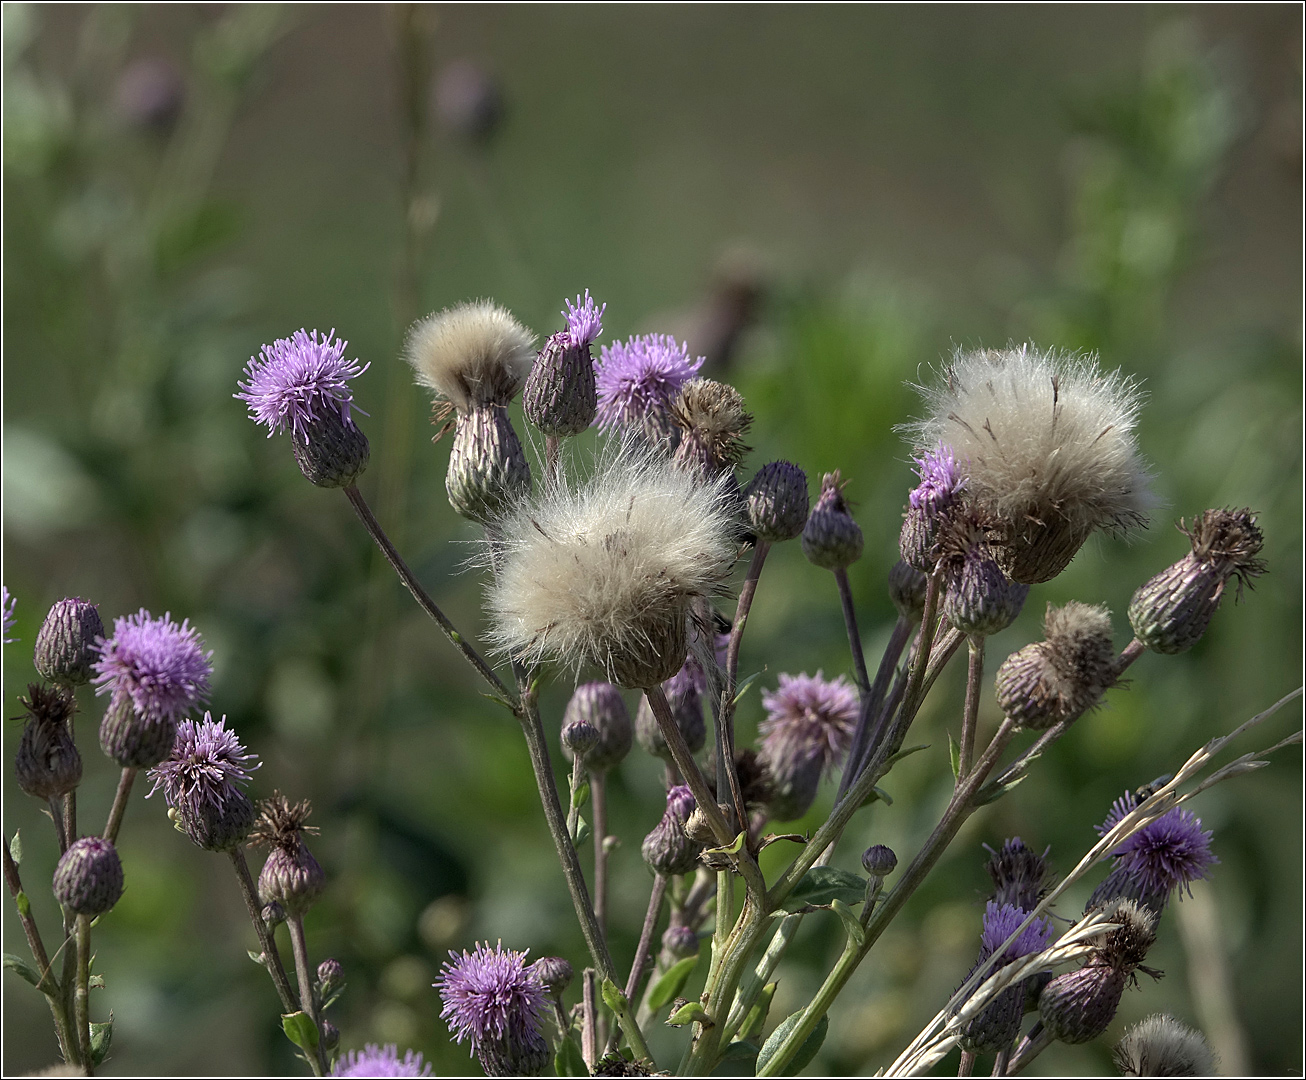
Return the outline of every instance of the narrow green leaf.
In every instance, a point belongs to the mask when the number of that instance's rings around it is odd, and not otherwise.
[[[1021,772],[1017,776],[1003,784],[990,783],[983,786],[974,796],[973,805],[978,806],[986,805],[995,801],[1020,784],[1027,778],[1027,773]]]
[[[319,1040],[318,1030],[312,1019],[303,1011],[299,1011],[289,1014],[282,1014],[283,1029],[290,1041],[310,1055],[315,1051]]]
[[[656,1011],[678,996],[688,980],[698,961],[698,953],[678,961],[661,976],[649,992],[648,1003],[650,1009]]]
[[[699,1001],[690,1001],[675,1009],[665,1022],[667,1026],[680,1027],[693,1022],[705,1022],[709,1027],[712,1023],[709,1016]]]
[[[620,989],[609,979],[604,979],[602,985],[602,996],[605,1003],[612,1012],[618,1016],[624,1016],[629,1006],[629,1002],[624,992]]]
[[[3,953],[3,967],[14,971],[33,986],[38,986],[41,980],[39,972],[33,967],[17,955],[9,953]]]
[[[582,843],[590,836],[591,829],[589,823],[582,817],[578,819],[575,836],[573,838],[574,843],[579,846]]]
[[[727,1045],[722,1052],[715,1067],[710,1075],[732,1077],[755,1076],[756,1061],[759,1053],[759,1047],[753,1042],[742,1040],[736,1040]]]
[[[731,843],[731,845],[707,849],[703,854],[730,855],[737,854],[742,848],[746,838],[746,832],[741,831]]]
[[[886,806],[893,806],[893,800],[883,789],[878,786],[873,786],[872,791],[872,795],[876,798],[885,803]]]
[[[584,1061],[583,1056],[573,1037],[569,1033],[559,1044],[554,1060],[555,1072],[557,1076],[585,1077],[590,1075]]]
[[[20,834],[20,831],[16,830],[10,845],[10,853],[15,866],[20,866],[22,861],[23,851]]]
[[[857,916],[846,903],[836,897],[831,902],[831,907],[840,918],[843,923],[849,938],[853,945],[860,949],[865,941],[865,932]]]
[[[808,870],[790,895],[784,902],[783,907],[789,911],[812,904],[827,904],[837,898],[851,904],[863,899],[865,894],[866,878],[846,870],[827,866],[816,866]]]
[[[25,918],[29,916],[30,912],[30,902],[25,892],[19,891],[15,896],[15,902],[21,916]]]
[[[256,952],[252,950],[247,950],[247,954],[251,960],[260,966],[264,967],[266,966],[264,956],[261,952]]]
[[[99,974],[94,974],[89,977],[88,982],[88,989],[104,988],[105,984],[103,975]]]
[[[330,993],[323,999],[320,1010],[324,1011],[340,999],[346,988],[347,984],[342,983],[332,989]]]
[[[795,1075],[811,1061],[819,1050],[828,1031],[828,1017],[823,1015],[812,1032],[795,1053],[780,1075],[791,1076]],[[797,1028],[803,1014],[801,1010],[785,1019],[766,1041],[757,1059],[756,1071],[761,1072],[775,1055],[791,1033]]]
[[[950,763],[952,772],[955,779],[959,778],[960,768],[960,761],[959,757],[960,749],[959,745],[954,741],[950,733],[948,733],[948,740]]]
[[[572,792],[571,799],[571,804],[572,808],[578,809],[586,805],[589,801],[591,789],[588,781],[584,781]]]
[[[112,1011],[107,1022],[101,1023],[90,1023],[90,1046],[92,1062],[96,1067],[103,1062],[109,1051],[112,1037],[113,1022],[114,1022]]]
[[[771,982],[764,987],[739,1029],[738,1038],[742,1040],[750,1040],[759,1035],[764,1029],[769,1009],[779,983]]]
[[[889,767],[901,760],[913,754],[926,750],[930,748],[930,744],[916,744],[900,750],[891,756],[885,763],[885,768],[887,773]]]
[[[747,691],[761,676],[765,672],[759,671],[749,676],[738,684],[733,703],[737,705]]]

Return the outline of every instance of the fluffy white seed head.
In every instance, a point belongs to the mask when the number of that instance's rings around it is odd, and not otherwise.
[[[934,386],[920,388],[930,414],[907,428],[921,451],[933,450],[940,442],[951,448],[965,475],[968,492],[991,514],[1002,519],[1058,518],[1075,532],[1103,528],[1126,528],[1144,523],[1154,501],[1148,490],[1148,475],[1138,453],[1134,430],[1143,397],[1136,381],[1118,372],[1102,372],[1094,357],[1046,353],[1025,344],[1015,349],[958,352]]]
[[[1122,1075],[1129,1077],[1162,1076],[1207,1076],[1215,1074],[1215,1057],[1204,1036],[1199,1032],[1165,1014],[1153,1014],[1129,1029],[1114,1049],[1113,1058]]]
[[[488,300],[465,303],[433,314],[415,323],[408,333],[404,356],[416,373],[416,381],[449,402],[461,412],[489,404],[507,404],[522,386],[534,360],[534,337],[507,310]]]
[[[566,479],[528,500],[496,526],[502,551],[487,601],[497,651],[529,663],[551,660],[574,669],[592,663],[621,685],[645,687],[653,683],[638,680],[658,667],[671,667],[661,682],[681,668],[685,653],[685,622],[692,598],[717,591],[728,575],[737,552],[731,503],[724,479],[704,482],[664,459],[626,444],[599,464],[593,476],[575,483]]]

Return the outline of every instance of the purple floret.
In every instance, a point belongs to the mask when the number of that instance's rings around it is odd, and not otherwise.
[[[162,788],[167,806],[198,815],[205,808],[213,812],[220,811],[232,795],[240,790],[236,785],[250,782],[252,771],[260,767],[255,754],[246,750],[235,733],[226,727],[226,717],[214,722],[207,711],[201,723],[188,719],[179,724],[171,756],[149,771],[148,777],[154,782],[147,798]]]
[[[1015,905],[1003,904],[991,900],[986,904],[981,941],[981,959],[987,959],[993,955],[1028,916],[1029,912]],[[1022,957],[1042,951],[1051,940],[1052,926],[1049,920],[1040,918],[1034,920],[1007,949],[1003,955],[1003,963],[1009,963]]]
[[[257,358],[251,358],[245,370],[247,382],[238,382],[241,392],[232,396],[247,403],[251,419],[269,428],[269,437],[289,426],[294,436],[305,438],[305,425],[335,411],[347,425],[352,425],[351,408],[353,397],[348,381],[362,374],[371,365],[343,359],[347,341],[333,340],[334,330],[323,336],[316,329],[310,333],[301,329],[287,339],[278,339],[271,345],[263,346]]]
[[[578,295],[575,304],[568,300],[563,300],[568,310],[563,313],[567,321],[569,341],[573,347],[583,348],[592,344],[602,332],[602,317],[606,309],[606,303],[597,308],[587,289],[583,299]]]
[[[654,334],[631,337],[628,341],[602,347],[596,375],[598,395],[598,423],[601,429],[609,430],[621,426],[639,423],[652,413],[667,410],[682,385],[697,373],[705,358],[689,359],[687,345],[678,343],[671,336]]]
[[[332,1072],[334,1077],[429,1077],[434,1075],[431,1064],[424,1062],[422,1054],[410,1049],[401,1060],[395,1044],[388,1044],[383,1047],[369,1043],[362,1049],[345,1052],[337,1062]]]
[[[843,676],[826,681],[819,670],[815,676],[779,674],[779,689],[763,693],[761,701],[768,714],[759,726],[763,754],[781,774],[787,775],[802,764],[820,759],[822,770],[829,773],[847,752],[857,718],[859,705],[856,689]]]
[[[459,1043],[470,1037],[473,1051],[478,1052],[503,1044],[514,1047],[523,1047],[542,1042],[542,1020],[547,1004],[546,991],[537,974],[526,962],[527,951],[504,950],[501,943],[494,947],[484,944],[478,945],[474,952],[450,953],[451,961],[444,964],[434,985],[439,991],[443,1004],[441,1015]]]
[[[2,618],[0,638],[4,644],[14,643],[17,639],[12,639],[8,635],[15,622],[16,598],[9,593],[6,587],[0,586],[0,597],[2,597]]]
[[[169,613],[156,620],[143,607],[136,615],[115,619],[113,636],[100,643],[100,658],[94,665],[97,694],[112,693],[116,701],[123,695],[129,696],[137,713],[151,719],[178,718],[209,698],[212,671],[211,652],[206,652],[198,632],[185,620],[179,625],[172,621]]]
[[[946,507],[954,498],[964,484],[951,448],[941,442],[936,449],[925,453],[919,458],[914,459],[921,482],[909,493],[910,504],[913,509],[922,509],[929,514],[934,514]]]

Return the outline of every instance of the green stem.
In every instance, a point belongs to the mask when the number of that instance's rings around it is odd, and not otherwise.
[[[958,763],[957,786],[961,784],[970,768],[973,755],[984,661],[985,638],[980,635],[969,635],[968,673]]]
[[[121,774],[120,779],[104,832],[102,837],[111,843],[115,843],[118,835],[129,799],[137,769],[129,767],[124,767]]]
[[[87,1076],[93,1075],[93,1069],[90,1044],[89,1006],[90,949],[90,918],[79,914],[76,918],[76,941],[77,973],[75,999],[76,1036],[83,1067]]]
[[[594,878],[594,909],[600,931],[606,937],[607,882],[607,851],[606,847],[607,831],[606,776],[601,772],[594,772],[590,777],[593,812]]]
[[[329,1072],[325,1049],[321,1036],[321,1025],[314,987],[312,971],[309,962],[306,941],[301,913],[288,916],[287,922],[295,963],[296,975],[302,1009],[313,1023],[319,1035],[314,1052],[308,1061],[316,1076],[326,1076]]]
[[[838,568],[833,571],[837,584],[847,632],[858,687],[863,697],[869,694],[871,686],[867,670],[864,653],[847,574],[845,568]]]
[[[696,1025],[696,1032],[678,1071],[679,1075],[708,1075],[715,1067],[726,1026],[728,1006],[738,986],[755,945],[768,921],[751,893],[746,895],[742,911],[719,958],[714,957],[714,964],[705,986],[706,1002],[704,1006],[708,1018],[717,1021],[709,1026]]]
[[[300,1009],[274,939],[263,918],[256,890],[243,851],[238,847],[228,852],[233,865],[246,908],[260,945],[267,969],[276,989],[284,1012],[290,1014]]]
[[[766,541],[758,540],[755,545],[753,555],[738,597],[737,608],[727,647],[726,676],[718,722],[723,734],[724,747],[718,746],[718,791],[723,793],[721,779],[727,780],[741,828],[746,826],[748,819],[734,760],[734,716],[740,646],[758,583],[771,545]]]

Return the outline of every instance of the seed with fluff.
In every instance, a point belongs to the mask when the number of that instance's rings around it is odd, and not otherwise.
[[[1113,1061],[1124,1077],[1193,1077],[1215,1075],[1215,1056],[1202,1033],[1165,1014],[1153,1014],[1128,1030],[1113,1049]]]
[[[520,390],[534,361],[533,336],[505,309],[488,300],[465,303],[428,316],[410,328],[405,351],[407,361],[414,370],[416,381],[463,413],[479,406],[506,405]]]

